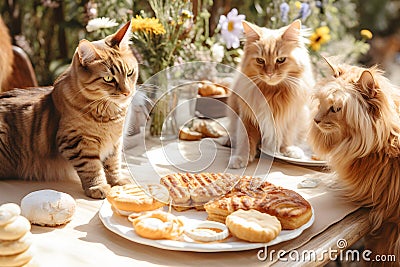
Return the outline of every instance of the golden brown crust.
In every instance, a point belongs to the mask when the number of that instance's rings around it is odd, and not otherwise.
[[[183,222],[177,217],[172,214],[162,211],[151,211],[131,220],[133,226],[137,234],[145,238],[152,239],[176,239],[181,236],[184,230],[183,226]]]
[[[277,237],[281,231],[281,224],[279,220],[274,216],[254,210],[241,210],[241,209],[232,213],[226,217],[226,224],[232,234],[238,238],[246,241],[253,242],[260,242],[265,243],[269,242]]]
[[[172,203],[174,208],[179,211],[195,207],[196,209],[203,210],[203,204],[213,199],[230,191],[239,178],[239,176],[225,173],[199,173],[195,174],[187,173],[177,173],[168,175],[161,178],[160,183],[165,186],[168,190],[172,199]]]
[[[193,131],[186,127],[184,127],[180,129],[179,134],[179,139],[189,141],[197,141],[202,139],[202,133],[195,131]]]
[[[276,186],[267,182],[263,182],[259,179],[250,177],[243,177],[235,186],[231,192],[209,202],[203,205],[208,214],[208,220],[224,221],[226,217],[233,212],[240,209],[246,210],[253,209],[277,217],[281,223],[284,230],[289,230],[298,228],[310,220],[312,213],[311,205],[299,194],[291,190]]]
[[[112,187],[107,196],[107,200],[111,203],[114,208],[118,210],[132,212],[139,212],[155,210],[168,204],[169,195],[166,189],[160,185],[156,184],[145,185],[142,187],[135,184],[127,184],[125,185]]]
[[[207,96],[224,95],[227,93],[226,89],[222,86],[218,84],[216,84],[210,81],[209,81],[206,80],[199,83],[199,87],[198,91],[199,95],[203,96]]]

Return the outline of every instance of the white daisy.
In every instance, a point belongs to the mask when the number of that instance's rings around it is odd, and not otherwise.
[[[241,37],[243,33],[243,29],[242,22],[245,18],[245,15],[239,14],[238,13],[238,9],[234,8],[227,14],[227,16],[223,15],[220,17],[219,24],[221,27],[221,35],[225,43],[227,48],[232,48],[237,49],[240,45],[240,37]]]
[[[105,28],[109,28],[114,27],[119,25],[120,24],[116,23],[115,19],[111,19],[106,17],[102,17],[100,18],[90,19],[86,27],[86,30],[89,32],[97,31],[97,30]]]

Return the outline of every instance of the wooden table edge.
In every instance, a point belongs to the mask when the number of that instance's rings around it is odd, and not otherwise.
[[[332,251],[336,250],[338,254],[343,251],[350,248],[354,244],[369,232],[370,227],[368,215],[370,210],[366,208],[361,208],[346,216],[343,220],[332,225],[327,229],[311,239],[311,240],[302,246],[296,249],[295,255],[304,255],[303,253],[312,251],[315,252],[316,258],[318,260],[302,261],[297,261],[292,259],[288,255],[284,256],[284,261],[278,261],[273,264],[274,267],[287,266],[323,266],[330,261],[330,257],[327,251]],[[338,244],[339,240],[345,240],[346,246],[341,248],[342,244]]]

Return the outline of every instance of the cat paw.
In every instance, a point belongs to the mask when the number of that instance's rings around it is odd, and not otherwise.
[[[120,179],[112,180],[114,181],[109,184],[112,186],[121,185],[130,184],[133,182],[128,178],[122,178]]]
[[[96,199],[102,199],[106,198],[106,196],[111,187],[109,184],[100,184],[102,185],[93,186],[89,188],[85,189],[85,194],[89,197]]]
[[[249,161],[245,158],[241,156],[231,156],[230,160],[229,161],[228,168],[235,169],[243,168],[247,166],[248,162]]]
[[[296,146],[289,146],[287,147],[281,148],[281,152],[284,156],[292,158],[299,159],[305,158],[305,156],[304,151],[300,148]]]

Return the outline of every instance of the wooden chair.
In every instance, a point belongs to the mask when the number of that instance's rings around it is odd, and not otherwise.
[[[38,84],[35,73],[30,60],[26,53],[19,47],[13,45],[13,53],[14,57],[13,70],[11,75],[8,81],[8,89],[16,88],[20,88],[37,87]]]

